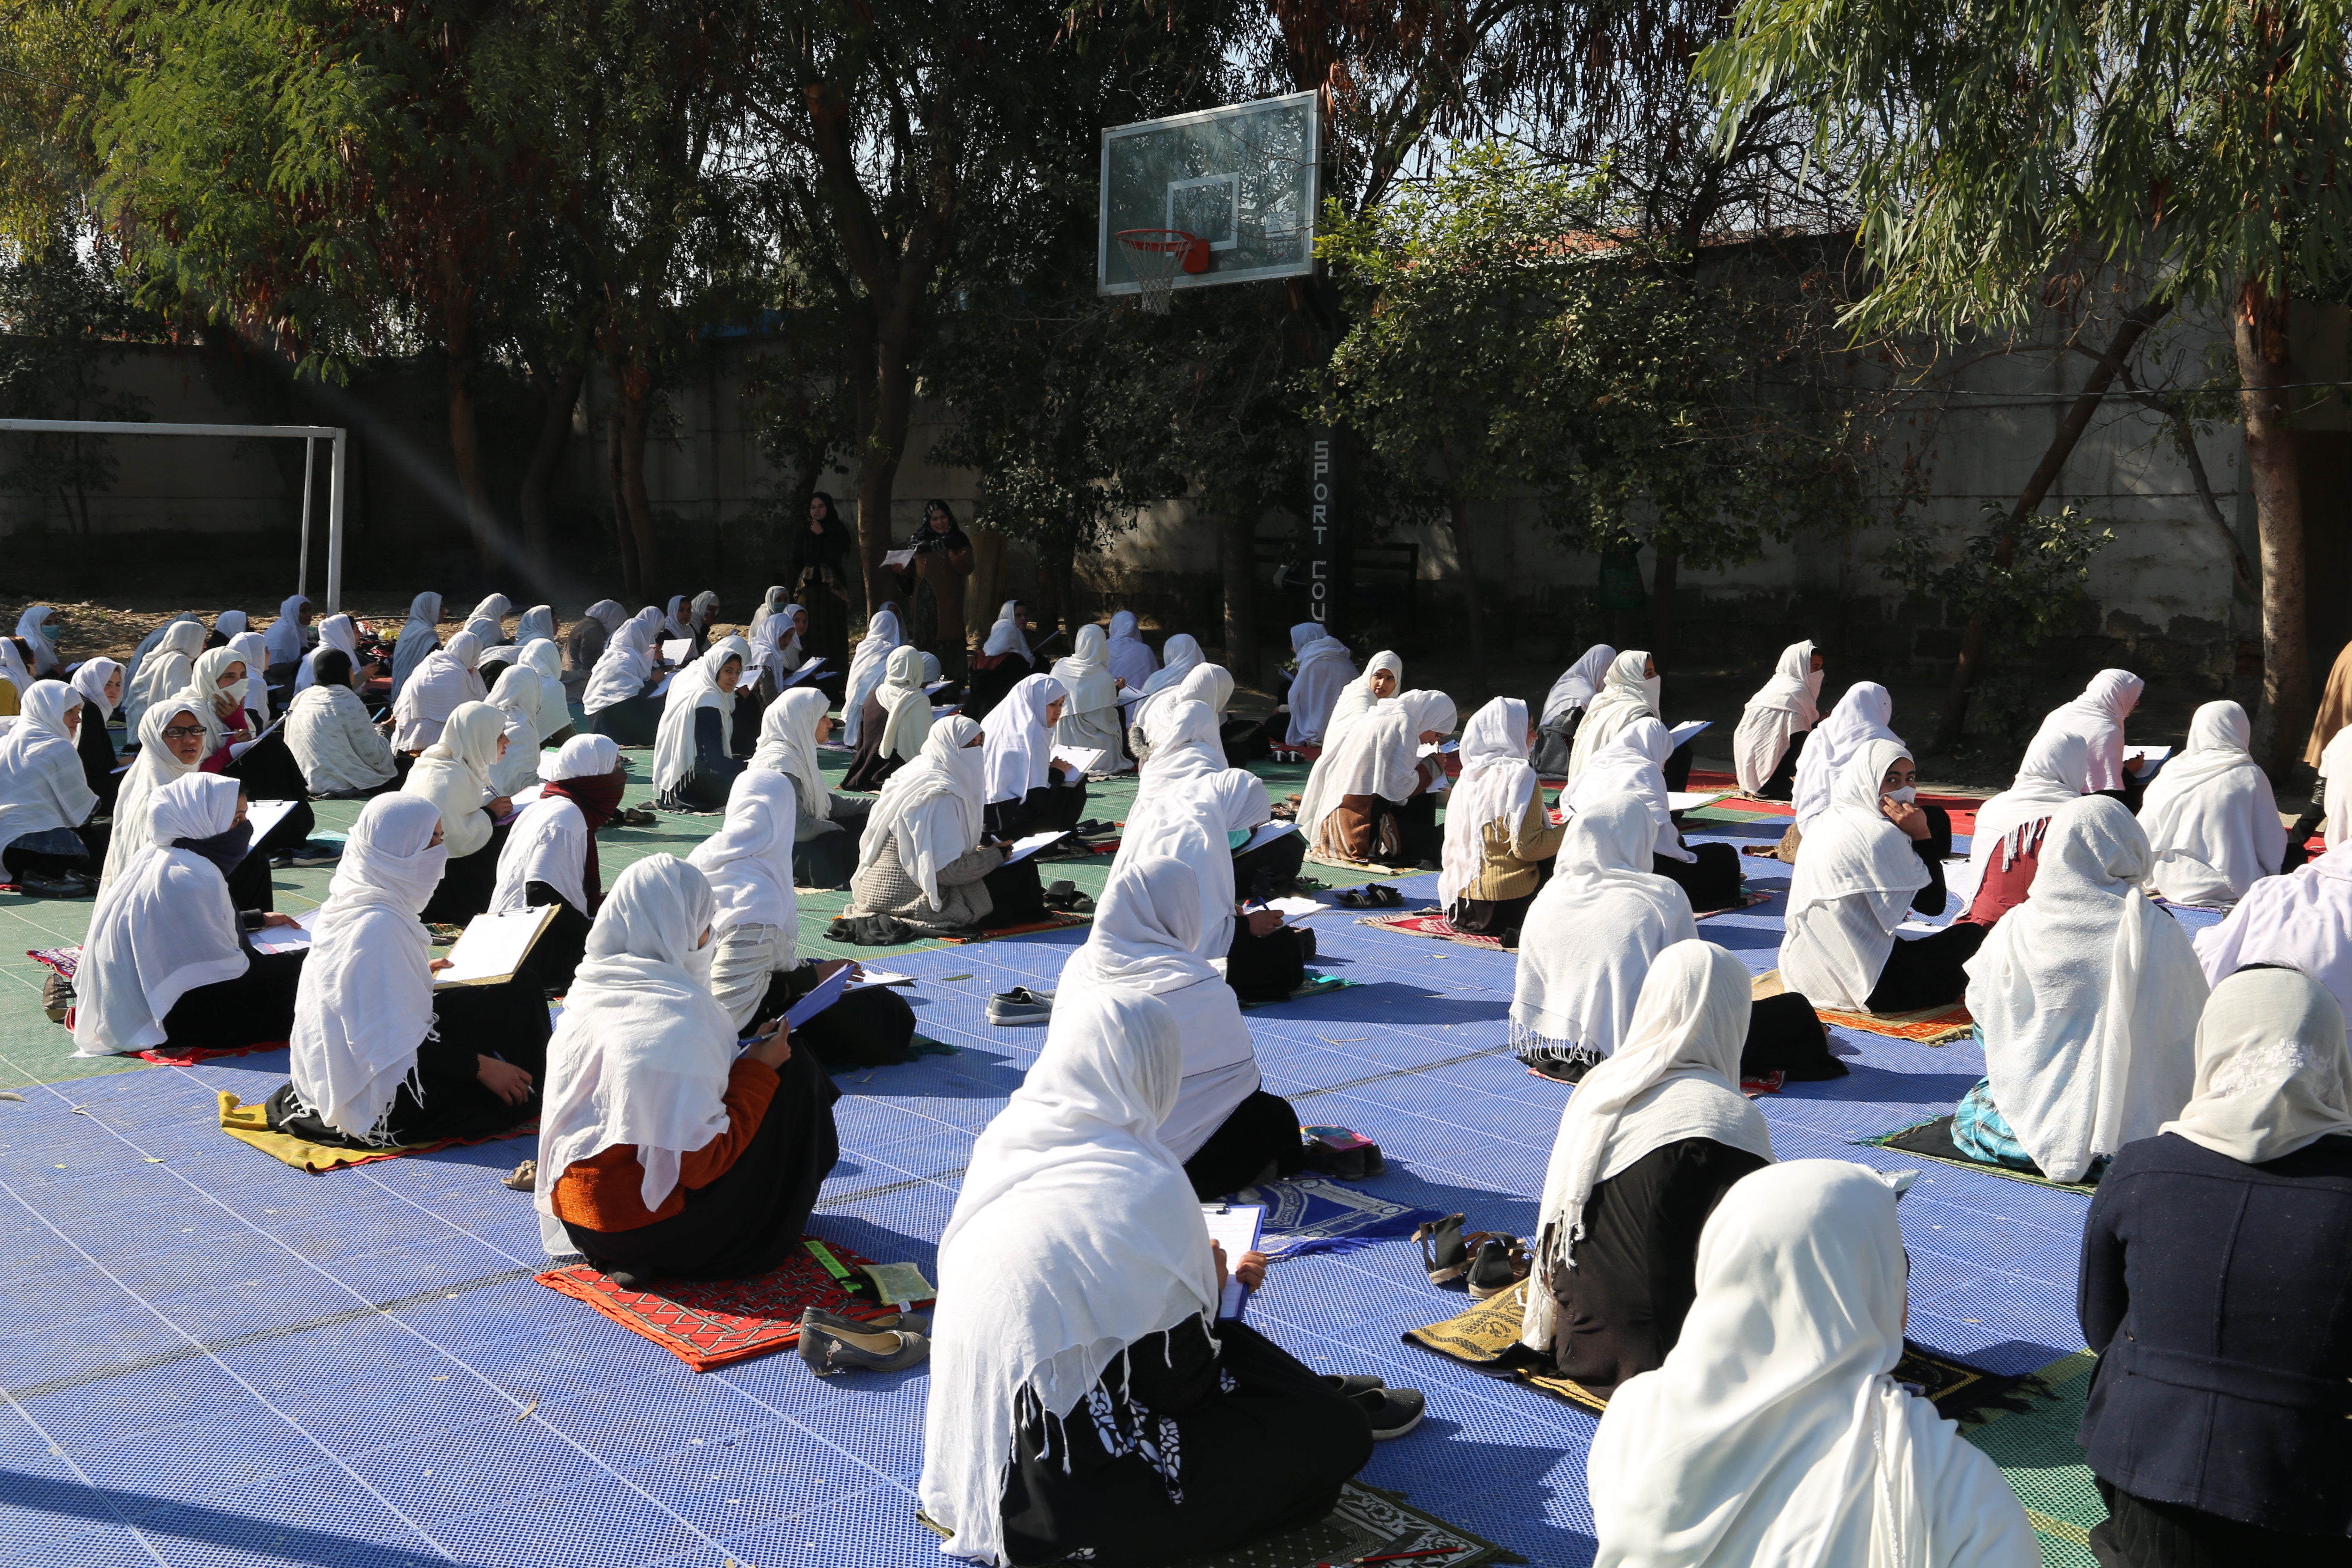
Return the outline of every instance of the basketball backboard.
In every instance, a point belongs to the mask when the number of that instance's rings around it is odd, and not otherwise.
[[[1310,91],[1115,127],[1104,132],[1097,267],[1098,295],[1141,293],[1129,251],[1113,237],[1129,230],[1181,230],[1207,240],[1210,262],[1205,271],[1177,273],[1172,287],[1185,289],[1310,273],[1319,170],[1319,94]]]

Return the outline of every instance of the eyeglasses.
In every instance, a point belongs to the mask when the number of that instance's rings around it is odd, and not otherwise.
[[[175,726],[168,726],[163,730],[162,734],[165,739],[190,739],[201,737],[206,732],[202,726],[188,727]]]

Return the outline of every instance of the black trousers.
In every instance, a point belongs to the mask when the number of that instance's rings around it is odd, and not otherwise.
[[[556,905],[557,912],[548,929],[542,932],[517,975],[520,982],[543,992],[560,994],[567,990],[584,954],[584,944],[593,927],[593,919],[569,903],[551,885],[533,879],[525,886],[526,903],[530,908]]]
[[[257,1045],[283,1043],[289,1038],[300,974],[307,952],[250,952],[246,974],[184,992],[162,1021],[167,1046],[176,1048],[236,1049]]]
[[[1209,1200],[1255,1184],[1271,1167],[1278,1177],[1297,1174],[1306,1164],[1300,1121],[1289,1102],[1261,1089],[1242,1101],[1183,1166],[1197,1195]]]
[[[1034,856],[1000,866],[982,879],[992,901],[992,912],[979,922],[981,930],[1001,930],[1009,926],[1031,923],[1047,919],[1050,913],[1044,901],[1044,889]]]
[[[434,993],[435,1036],[418,1046],[413,1082],[403,1083],[386,1117],[385,1127],[394,1142],[410,1146],[449,1139],[488,1139],[533,1120],[540,1114],[540,1091],[544,1083],[546,1048],[551,1031],[543,995],[523,982],[498,985],[457,987]],[[278,1089],[267,1103],[271,1129],[331,1146],[358,1146],[360,1142],[312,1117],[295,1110],[290,1083]],[[532,1074],[533,1091],[522,1105],[510,1104],[480,1083],[478,1057],[495,1056]]]
[[[489,842],[470,855],[448,858],[440,882],[418,918],[427,923],[462,925],[488,910],[496,887],[497,863],[511,825],[495,826]]]
[[[914,1009],[898,991],[876,985],[845,993],[835,1003],[793,1030],[790,1040],[795,1052],[811,1050],[828,1070],[898,1065],[907,1061],[914,1030]],[[780,1016],[817,984],[813,966],[805,964],[776,973],[752,1017],[753,1030]]]
[[[1023,799],[991,802],[984,808],[984,824],[988,831],[1004,841],[1044,831],[1069,831],[1083,820],[1088,788],[1083,777],[1071,784],[1050,784],[1028,791]]]
[[[234,907],[239,910],[274,910],[274,895],[270,874],[270,858],[275,853],[303,842],[316,826],[315,815],[308,802],[299,793],[292,797],[295,805],[277,826],[255,841],[246,857],[226,878]]]
[[[0,849],[0,867],[12,878],[27,875],[55,879],[70,869],[82,868],[92,875],[102,866],[111,826],[85,823],[71,830],[83,847],[82,854],[68,856],[17,847],[23,839]]]
[[[1244,898],[1260,900],[1277,895],[1295,887],[1307,849],[1304,834],[1295,831],[1282,835],[1249,851],[1233,856],[1235,890]]]
[[[1538,894],[1532,892],[1517,898],[1497,900],[1462,899],[1447,913],[1448,921],[1456,931],[1467,934],[1491,935],[1506,939],[1508,945],[1516,945],[1516,936]]]
[[[587,715],[582,726],[584,732],[604,735],[622,746],[645,747],[654,744],[664,706],[663,700],[640,695]]]
[[[827,820],[840,825],[840,832],[824,832],[796,842],[793,852],[793,877],[797,886],[827,889],[846,888],[856,865],[864,825],[872,803],[835,794],[831,798]]]
[[[2352,1561],[2352,1546],[2343,1538],[2296,1535],[2214,1515],[2184,1505],[2140,1499],[2095,1476],[2095,1482],[2110,1517],[2089,1531],[2089,1549],[2104,1568],[2336,1568]]]
[[[1792,799],[1794,776],[1804,747],[1811,731],[1800,731],[1790,736],[1788,745],[1778,766],[1757,792],[1758,797],[1778,801],[1787,801]]]
[[[1742,1077],[1760,1077],[1778,1070],[1791,1081],[1815,1081],[1846,1075],[1850,1068],[1829,1051],[1827,1032],[1810,1000],[1799,993],[1785,994],[1754,1001],[1741,1058]]]
[[[1305,933],[1298,928],[1283,925],[1263,938],[1251,935],[1244,918],[1236,917],[1227,957],[1226,982],[1242,1002],[1255,1003],[1281,1001],[1303,985],[1307,951]]]
[[[257,741],[240,756],[230,761],[222,770],[225,775],[240,781],[249,799],[281,799],[300,801],[309,795],[307,781],[286,740],[283,726]]]
[[[1914,941],[1897,937],[1866,1004],[1873,1013],[1900,1013],[1948,1005],[1963,997],[1969,981],[1963,965],[1977,953],[1990,928],[1969,923],[1955,923],[1927,937]]]
[[[1677,883],[1685,891],[1696,914],[1737,907],[1741,900],[1742,876],[1738,851],[1731,844],[1704,843],[1687,847],[1697,858],[1687,863],[1664,856],[1654,856],[1653,872]]]

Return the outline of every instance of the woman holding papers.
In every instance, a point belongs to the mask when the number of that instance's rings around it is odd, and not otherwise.
[[[646,610],[625,621],[611,635],[588,678],[582,699],[586,728],[624,746],[652,745],[664,710],[663,698],[653,694],[659,682],[654,640],[659,623],[659,611]]]
[[[2035,878],[2043,839],[2055,812],[2087,795],[2087,746],[2082,736],[2066,731],[2044,731],[2029,742],[2010,788],[1984,802],[1976,814],[1969,857],[1978,889],[1964,920],[1988,927],[2026,901]]]
[[[318,662],[330,651],[341,651],[345,657],[352,673],[350,683],[356,689],[363,689],[368,679],[384,673],[381,662],[366,662],[360,653],[356,623],[345,613],[329,616],[320,626],[316,644],[299,663],[293,687],[298,694],[318,680]]]
[[[339,649],[324,647],[314,656],[318,682],[295,695],[284,720],[283,732],[310,794],[320,798],[351,799],[370,797],[393,787],[402,776],[402,765],[411,761],[395,752],[381,730],[368,719],[364,704],[351,686],[351,658]]]
[[[1816,820],[1830,810],[1837,781],[1849,762],[1866,745],[1878,740],[1903,746],[1902,739],[1890,729],[1893,698],[1882,684],[1864,681],[1850,686],[1828,716],[1816,727],[1800,758],[1792,792],[1793,826],[1784,837],[1779,857],[1792,860],[1799,853],[1802,836],[1811,832]]]
[[[1322,760],[1328,764],[1319,789],[1301,805],[1297,820],[1315,854],[1338,861],[1412,865],[1441,857],[1444,838],[1435,820],[1435,793],[1444,776],[1442,755],[1421,756],[1421,748],[1441,742],[1456,722],[1454,702],[1444,692],[1412,690],[1374,709],[1347,729]]]
[[[296,926],[291,916],[236,908],[224,873],[243,857],[250,837],[246,800],[234,781],[195,772],[163,785],[151,796],[151,838],[100,897],[74,976],[76,1055],[100,1056],[160,1047],[227,1049],[278,1044],[289,1038],[304,952],[255,952],[247,939],[252,931]]]
[[[489,912],[506,914],[552,905],[558,911],[530,951],[524,971],[532,984],[549,992],[563,991],[581,960],[593,918],[603,899],[595,836],[617,809],[625,783],[617,749],[607,736],[575,737],[558,752],[535,753],[537,772],[542,783],[538,798],[518,814],[498,855],[498,877]]]
[[[82,662],[76,669],[69,683],[83,700],[82,717],[74,738],[88,785],[100,797],[101,808],[110,812],[121,784],[121,763],[107,725],[119,707],[126,683],[123,665],[110,658],[98,658]]]
[[[1643,717],[1619,729],[1615,741],[1593,752],[1575,783],[1563,792],[1563,810],[1570,816],[1612,797],[1633,796],[1644,802],[1656,826],[1652,870],[1681,886],[1696,914],[1738,907],[1742,896],[1743,876],[1737,849],[1726,843],[1686,845],[1673,820],[1662,763],[1674,748],[1669,733],[1656,720]]]
[[[511,800],[491,789],[490,773],[504,749],[503,713],[485,702],[467,702],[451,713],[440,739],[415,762],[400,793],[433,803],[441,820],[446,864],[421,917],[431,923],[462,924],[488,909],[497,880],[497,862],[504,834],[499,823],[511,814]]]
[[[735,697],[751,653],[743,639],[730,635],[677,671],[671,681],[656,737],[653,782],[662,808],[674,811],[711,811],[723,809],[728,789],[747,764],[736,752]]]
[[[688,858],[709,879],[719,909],[712,926],[718,951],[711,968],[711,989],[740,1037],[777,1016],[845,964],[842,961],[803,962],[797,955],[797,908],[790,865],[795,806],[793,779],[781,773],[755,769],[736,780],[723,826]],[[845,993],[793,1031],[794,1047],[812,1051],[829,1068],[904,1063],[914,1029],[914,1012],[902,996],[877,984]]]
[[[955,934],[976,929],[999,929],[1044,918],[1045,911],[1034,858],[1007,864],[1005,847],[985,841],[983,801],[986,786],[982,732],[978,723],[956,715],[934,724],[919,758],[885,784],[866,820],[845,917],[888,915],[925,933]]]
[[[927,1517],[950,1534],[943,1549],[958,1559],[991,1565],[1070,1562],[1146,1565],[1219,1553],[1327,1514],[1346,1481],[1370,1458],[1374,1437],[1409,1430],[1423,1407],[1417,1393],[1318,1375],[1241,1320],[1218,1318],[1229,1272],[1245,1290],[1265,1284],[1262,1256],[1224,1257],[1211,1240],[1197,1195],[1160,1131],[1179,1102],[1184,1068],[1179,1026],[1163,999],[1129,989],[1066,993],[1025,1081],[978,1141],[942,1241],[919,1501]]]
[[[54,679],[29,684],[19,715],[0,737],[0,868],[24,890],[48,897],[81,897],[94,890],[98,880],[88,873],[93,855],[105,847],[104,828],[90,826],[100,797],[88,784],[75,739],[78,729],[94,722],[92,708],[73,687]]]
[[[548,1072],[535,1201],[545,1233],[559,1225],[565,1239],[625,1289],[655,1277],[740,1278],[764,1273],[795,1252],[824,1180],[839,1155],[832,1107],[838,1094],[813,1051],[799,1049],[779,1020],[738,1057],[736,1027],[709,988],[720,905],[703,872],[686,862],[656,853],[623,871],[600,911],[547,1058]]]
[[[1053,731],[1064,710],[1064,690],[1051,675],[1032,675],[1016,684],[983,721],[986,779],[985,818],[989,830],[1006,841],[1037,832],[1071,830],[1082,819],[1087,791],[1084,773],[1072,763],[1054,760]]]
[[[900,593],[908,608],[908,640],[934,651],[952,668],[961,674],[968,649],[964,614],[965,583],[974,571],[973,545],[943,500],[927,501],[924,521],[917,526],[905,547],[909,558],[896,574]]]
[[[1438,898],[1455,931],[1499,936],[1507,948],[1517,946],[1517,932],[1538,890],[1550,873],[1565,828],[1551,826],[1537,777],[1528,760],[1535,733],[1524,700],[1498,697],[1475,712],[1465,727],[1459,752],[1463,771],[1448,802]]]
[[[819,766],[816,751],[831,730],[828,700],[821,692],[803,688],[787,690],[762,715],[760,743],[749,767],[788,774],[794,782],[796,818],[793,879],[797,885],[829,889],[847,887],[857,862],[859,841],[872,802],[832,795]]]
[[[307,921],[312,942],[298,990],[290,1041],[290,1081],[268,1097],[269,1127],[307,1141],[339,1146],[383,1147],[499,1136],[536,1117],[549,1030],[543,994],[525,983],[436,988],[434,975],[451,961],[435,958],[420,917],[440,879],[446,857],[438,811],[430,800],[399,794],[368,801],[352,827],[325,901]]]
[[[2110,668],[2095,674],[2081,696],[2052,711],[2043,721],[2042,731],[2060,731],[2078,734],[2085,739],[2089,762],[2089,779],[2093,791],[2113,795],[2137,815],[2149,770],[2137,753],[2126,753],[2125,724],[2144,693],[2145,681],[2132,672]]]
[[[981,654],[973,658],[967,698],[961,711],[974,720],[983,720],[1015,685],[1035,672],[1034,658],[1025,637],[1025,608],[1017,601],[1005,601],[985,640]]]
[[[1122,683],[1110,672],[1107,638],[1101,626],[1090,624],[1078,628],[1071,655],[1055,662],[1051,674],[1066,693],[1065,708],[1054,731],[1056,744],[1067,750],[1097,750],[1103,754],[1091,771],[1102,773],[1122,773],[1132,765],[1125,752],[1119,699]]]
[[[844,789],[861,792],[878,790],[890,775],[919,754],[931,723],[931,700],[927,683],[938,679],[938,659],[909,646],[893,649],[886,662],[885,680],[866,697],[861,719],[861,735],[853,762],[841,782]]]

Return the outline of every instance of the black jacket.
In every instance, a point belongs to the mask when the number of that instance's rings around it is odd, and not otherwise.
[[[2102,1355],[2078,1436],[2094,1474],[2132,1495],[2293,1533],[2342,1537],[2352,1533],[2352,1136],[2331,1136],[2265,1165],[2247,1165],[2168,1133],[2126,1145],[2099,1185],[2085,1224],[2078,1289],[2078,1315],[2087,1343]]]

